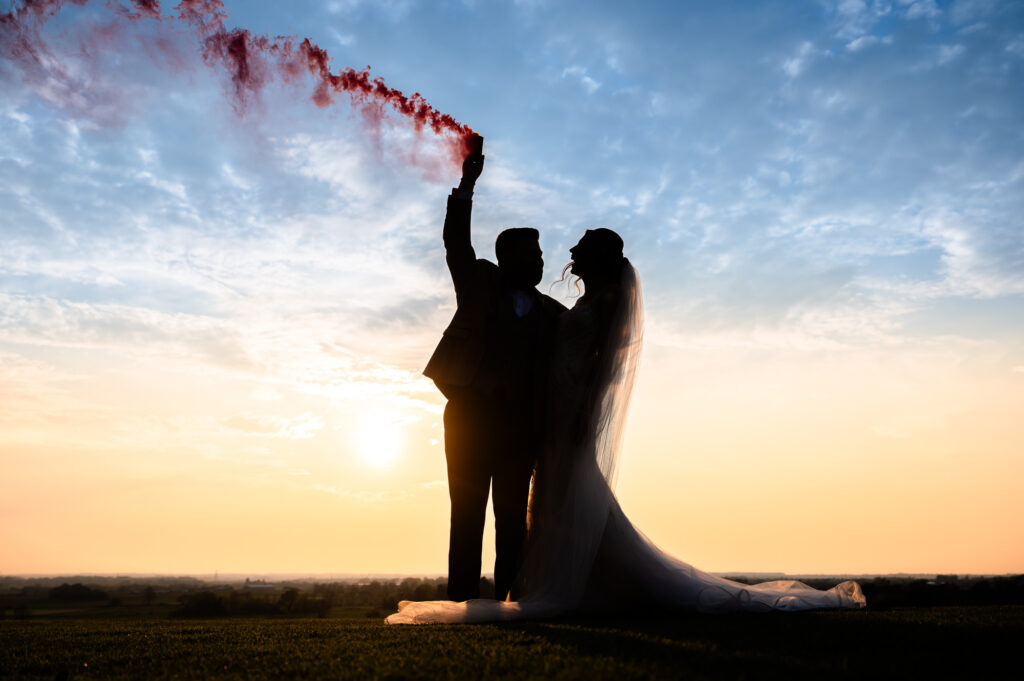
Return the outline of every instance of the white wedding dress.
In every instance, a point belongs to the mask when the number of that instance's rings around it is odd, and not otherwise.
[[[596,299],[585,296],[560,319],[553,356],[549,389],[545,445],[539,459],[530,498],[528,541],[518,583],[519,601],[479,599],[458,603],[450,601],[401,602],[398,612],[387,617],[388,624],[419,623],[470,623],[542,618],[570,612],[607,612],[627,610],[650,612],[681,610],[711,612],[862,608],[866,601],[858,584],[849,580],[823,592],[792,579],[747,585],[711,575],[662,552],[628,521],[613,492],[619,447],[641,343],[643,321],[640,289],[634,268],[626,262],[618,294]],[[608,328],[607,337],[601,338],[601,328]]]

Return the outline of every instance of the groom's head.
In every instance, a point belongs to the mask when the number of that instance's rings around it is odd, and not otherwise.
[[[511,285],[526,288],[534,288],[543,278],[543,264],[542,251],[539,244],[539,231],[532,228],[511,228],[503,231],[498,235],[495,245],[495,251],[499,267]]]

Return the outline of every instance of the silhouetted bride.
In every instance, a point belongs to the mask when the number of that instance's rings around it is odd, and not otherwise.
[[[583,280],[585,292],[572,309],[560,316],[550,370],[546,433],[531,492],[527,546],[515,590],[519,599],[500,602],[493,600],[402,602],[397,613],[387,618],[388,623],[477,622],[544,617],[569,612],[696,610],[706,612],[864,607],[865,599],[857,583],[846,581],[824,592],[792,580],[746,585],[703,572],[661,551],[628,521],[613,492],[621,436],[638,359],[643,326],[641,293],[636,271],[623,254],[623,242],[615,232],[605,229],[588,230],[571,252],[573,273]]]

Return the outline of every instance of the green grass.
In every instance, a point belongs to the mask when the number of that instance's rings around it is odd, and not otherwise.
[[[683,615],[655,618],[576,618],[500,625],[389,627],[376,618],[349,611],[324,619],[263,618],[259,619],[173,620],[158,618],[100,618],[101,611],[81,612],[79,618],[56,614],[43,618],[0,621],[0,678],[87,679],[349,679],[528,679],[532,678],[579,679],[672,678],[702,679],[827,678],[1024,678],[1024,666],[1015,651],[1024,637],[1024,606],[965,606],[854,611],[725,615]]]

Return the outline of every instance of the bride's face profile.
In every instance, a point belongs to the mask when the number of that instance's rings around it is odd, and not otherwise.
[[[613,274],[612,270],[617,267],[621,268],[622,256],[622,240],[614,231],[604,229],[587,230],[576,245],[569,249],[571,259],[570,272],[585,281],[589,277],[593,278],[602,277]]]
[[[577,244],[569,249],[571,261],[570,266],[570,272],[575,275],[585,279],[585,274],[587,267],[588,259],[592,254],[592,238],[588,242],[588,237],[592,234],[588,229]]]

